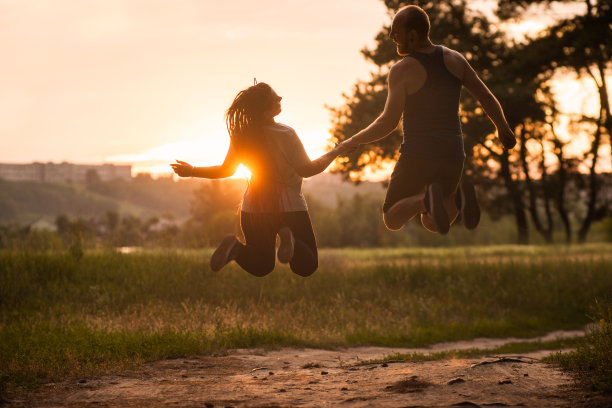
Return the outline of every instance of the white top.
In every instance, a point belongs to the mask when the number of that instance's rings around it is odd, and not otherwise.
[[[307,211],[307,205],[301,190],[303,178],[294,170],[311,162],[296,132],[291,127],[278,123],[264,125],[261,129],[269,148],[271,158],[277,170],[277,180],[271,180],[277,192],[274,203],[255,203],[252,197],[250,184],[247,189],[242,200],[241,211],[251,213],[273,212],[277,211],[284,212]]]

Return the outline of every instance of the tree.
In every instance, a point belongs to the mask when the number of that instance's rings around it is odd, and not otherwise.
[[[593,117],[583,115],[578,121],[591,128],[591,145],[584,159],[589,168],[587,209],[578,232],[578,241],[584,242],[593,222],[604,217],[606,213],[606,203],[598,202],[598,194],[601,184],[601,178],[597,173],[597,165],[600,155],[600,149],[605,142],[609,144],[612,131],[612,118],[606,77],[611,67],[612,45],[612,30],[610,26],[612,19],[612,3],[608,0],[586,0],[580,1],[558,0],[499,0],[498,14],[502,19],[518,18],[531,7],[544,5],[548,6],[552,3],[572,3],[576,5],[584,4],[584,14],[575,16],[559,21],[530,42],[528,47],[534,50],[534,55],[539,56],[533,62],[541,72],[555,71],[562,67],[570,68],[579,76],[586,76],[592,79],[598,92],[599,106],[597,116]]]
[[[83,256],[83,248],[86,243],[94,240],[96,234],[95,229],[91,222],[81,218],[77,218],[71,221],[65,214],[61,214],[56,217],[55,222],[58,234],[74,258],[78,260]]]
[[[508,53],[502,33],[494,31],[486,17],[480,13],[468,9],[466,1],[444,0],[446,1],[416,1],[429,15],[432,27],[431,34],[432,41],[462,50],[470,63],[487,78],[496,66],[501,64],[503,55]],[[386,98],[386,79],[390,66],[401,58],[396,53],[394,44],[388,37],[390,26],[384,26],[376,37],[376,47],[362,50],[363,56],[379,68],[369,81],[360,81],[354,86],[352,95],[344,95],[345,103],[342,107],[330,108],[332,115],[331,141],[335,143],[343,141],[369,124],[382,111]],[[390,136],[369,145],[367,149],[357,151],[345,158],[340,158],[336,170],[348,179],[359,181],[364,167],[379,167],[384,161],[396,159],[399,145],[402,139],[401,131],[398,127]],[[477,104],[470,95],[463,93],[462,98],[462,108],[465,117],[472,118],[472,132],[467,133],[466,150],[471,152],[471,147],[482,141],[486,133],[491,133],[493,129]],[[392,15],[405,3],[397,0],[385,0],[384,2]]]
[[[102,181],[96,169],[88,169],[85,174],[85,180],[86,184],[89,189],[94,190],[97,188]]]
[[[509,125],[516,127],[528,120],[539,120],[542,115],[540,105],[532,91],[538,88],[537,76],[524,77],[505,67],[514,67],[512,50],[501,32],[495,30],[483,14],[467,8],[467,1],[416,1],[428,14],[432,25],[431,36],[433,42],[444,44],[461,51],[501,101],[506,110]],[[518,229],[518,242],[526,243],[528,239],[528,227],[521,187],[518,183],[515,170],[508,154],[494,137],[494,128],[477,102],[469,93],[463,93],[461,98],[462,124],[465,136],[464,144],[467,155],[466,168],[467,177],[482,179],[481,173],[487,175],[487,181],[502,180],[513,205],[509,210],[513,211]],[[346,104],[339,108],[332,108],[332,143],[340,142],[366,126],[382,111],[386,97],[385,79],[391,64],[400,58],[396,53],[394,44],[388,37],[389,27],[385,25],[376,38],[376,47],[362,51],[365,58],[380,67],[369,82],[361,81],[354,87],[353,94],[345,97]],[[336,170],[348,179],[358,181],[364,168],[380,166],[384,161],[396,159],[402,136],[399,128],[391,135],[339,160]],[[396,0],[386,0],[385,4],[393,15],[403,3]],[[491,159],[497,163],[495,176],[489,169]],[[518,89],[530,89],[529,93]],[[523,78],[532,78],[526,82]]]
[[[597,193],[601,182],[597,174],[597,160],[603,140],[610,140],[610,111],[605,76],[610,59],[610,2],[586,0],[587,10],[586,15],[557,22],[541,36],[521,42],[514,41],[495,29],[483,15],[467,8],[467,1],[414,1],[426,10],[432,23],[431,41],[460,50],[501,102],[510,125],[518,136],[518,147],[512,152],[505,151],[495,139],[494,129],[475,100],[467,93],[463,93],[461,103],[464,143],[467,156],[464,176],[472,179],[481,186],[481,202],[492,218],[508,213],[513,214],[517,228],[519,243],[528,243],[530,223],[546,242],[552,242],[556,211],[563,226],[567,242],[571,242],[572,229],[568,205],[568,186],[581,178],[578,170],[580,161],[589,164],[589,178],[586,211],[578,236],[583,242],[592,222],[605,214]],[[595,81],[600,97],[600,112],[597,118],[579,118],[583,126],[591,126],[593,135],[591,149],[581,161],[567,154],[565,141],[561,140],[556,129],[560,114],[550,88],[550,81],[560,67],[571,67],[578,73],[588,74]],[[362,51],[364,57],[378,66],[378,70],[369,81],[358,81],[351,96],[344,95],[346,104],[332,109],[332,143],[342,141],[368,125],[382,111],[386,97],[385,79],[391,64],[398,60],[394,45],[388,37],[389,27],[384,27],[376,38],[376,47]],[[384,161],[395,159],[402,134],[397,128],[392,135],[340,159],[336,171],[357,183],[366,167],[379,167]],[[520,17],[528,5],[549,3],[555,0],[500,0],[498,14],[503,19]],[[391,15],[403,4],[399,1],[386,0]]]
[[[191,204],[191,218],[186,226],[189,239],[196,245],[216,245],[223,236],[228,233],[240,234],[239,221],[239,206],[242,195],[244,180],[209,180],[202,183],[201,187],[195,190]]]

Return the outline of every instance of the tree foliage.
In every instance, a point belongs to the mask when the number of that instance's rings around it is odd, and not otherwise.
[[[481,186],[481,202],[493,218],[506,213],[513,214],[517,226],[518,242],[528,243],[530,223],[547,242],[552,242],[554,228],[561,222],[568,242],[573,234],[569,204],[571,187],[579,187],[585,177],[578,171],[581,163],[590,165],[586,211],[578,237],[584,241],[591,222],[605,214],[606,203],[598,201],[597,191],[601,181],[596,172],[597,155],[604,139],[609,141],[610,127],[609,101],[605,78],[610,63],[611,33],[610,1],[585,0],[585,14],[558,21],[537,36],[518,42],[499,29],[502,25],[491,22],[482,12],[468,8],[468,2],[460,0],[416,1],[409,3],[421,6],[430,16],[432,41],[460,51],[500,101],[510,125],[520,139],[517,148],[511,152],[505,151],[495,137],[494,128],[477,102],[468,92],[462,92],[461,112],[466,154],[465,174]],[[362,50],[363,56],[379,68],[368,81],[358,81],[351,95],[345,95],[345,105],[331,109],[332,117],[331,141],[336,143],[348,138],[371,123],[382,111],[386,97],[386,77],[392,64],[399,60],[393,43],[388,37],[388,24],[376,35],[374,48]],[[569,155],[566,148],[568,141],[560,137],[558,130],[560,113],[550,87],[551,81],[560,68],[572,68],[578,75],[589,76],[596,82],[601,107],[599,118],[581,118],[582,122],[592,126],[593,142],[585,157],[577,158]],[[396,159],[402,138],[399,126],[390,136],[369,145],[340,160],[336,170],[348,179],[359,181],[368,167],[379,168],[383,162]],[[531,6],[544,7],[554,2],[579,3],[560,0],[499,0],[496,15],[503,20],[520,19]],[[407,2],[385,0],[390,17]]]
[[[603,218],[609,209],[610,203],[600,198],[599,192],[603,183],[602,175],[598,174],[598,163],[603,145],[610,144],[610,136],[612,132],[612,115],[610,109],[609,94],[606,78],[611,67],[612,45],[612,3],[608,0],[586,0],[580,1],[558,0],[499,0],[498,14],[502,19],[521,18],[530,8],[548,6],[554,3],[566,3],[576,7],[583,6],[584,14],[578,14],[560,20],[540,33],[537,37],[529,39],[525,48],[531,57],[525,61],[535,68],[540,75],[550,75],[562,68],[573,70],[578,77],[586,77],[592,80],[597,90],[599,105],[597,116],[589,116],[584,113],[575,120],[582,125],[582,131],[590,135],[590,147],[583,153],[582,162],[588,169],[588,181],[586,185],[586,210],[580,221],[578,232],[578,240],[584,242],[593,222]],[[558,161],[558,172],[566,174],[571,165],[563,162],[563,143],[554,135],[552,146],[549,150],[554,151]],[[563,221],[569,242],[571,232],[571,228],[563,213],[562,196],[557,199],[557,208]]]

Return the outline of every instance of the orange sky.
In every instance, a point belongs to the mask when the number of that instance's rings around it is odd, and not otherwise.
[[[323,152],[328,139],[329,113],[323,106],[342,104],[341,92],[348,92],[358,78],[366,79],[375,67],[364,61],[358,50],[373,43],[374,36],[389,19],[382,2],[377,0],[261,0],[257,1],[167,0],[0,0],[0,52],[4,59],[0,67],[0,135],[1,141],[0,162],[58,161],[134,163],[136,169],[169,169],[167,163],[177,158],[203,165],[217,164],[224,158],[228,140],[222,115],[238,91],[252,84],[253,78],[270,83],[283,98],[283,112],[277,119],[295,128],[312,158]],[[524,29],[535,30],[542,20],[536,16]],[[483,0],[470,3],[471,7],[482,6]]]
[[[376,0],[261,0],[257,1],[159,0],[62,0],[10,1],[0,0],[0,51],[4,58],[0,66],[1,162],[57,161],[64,160],[77,162],[134,161],[153,159],[173,161],[176,157],[212,165],[223,159],[228,139],[222,115],[238,91],[252,84],[254,77],[271,84],[284,99],[279,120],[295,128],[311,155],[322,152],[328,139],[329,115],[323,104],[337,105],[342,102],[341,93],[349,90],[358,77],[367,78],[370,67],[362,58],[358,50],[370,43],[386,19],[383,3]]]

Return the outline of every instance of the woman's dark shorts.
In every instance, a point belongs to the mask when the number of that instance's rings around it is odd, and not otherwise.
[[[383,208],[383,212],[387,211],[399,200],[425,192],[426,186],[432,183],[439,183],[442,187],[445,197],[449,196],[456,191],[461,178],[464,159],[428,159],[409,156],[401,154],[396,164],[391,176]]]

